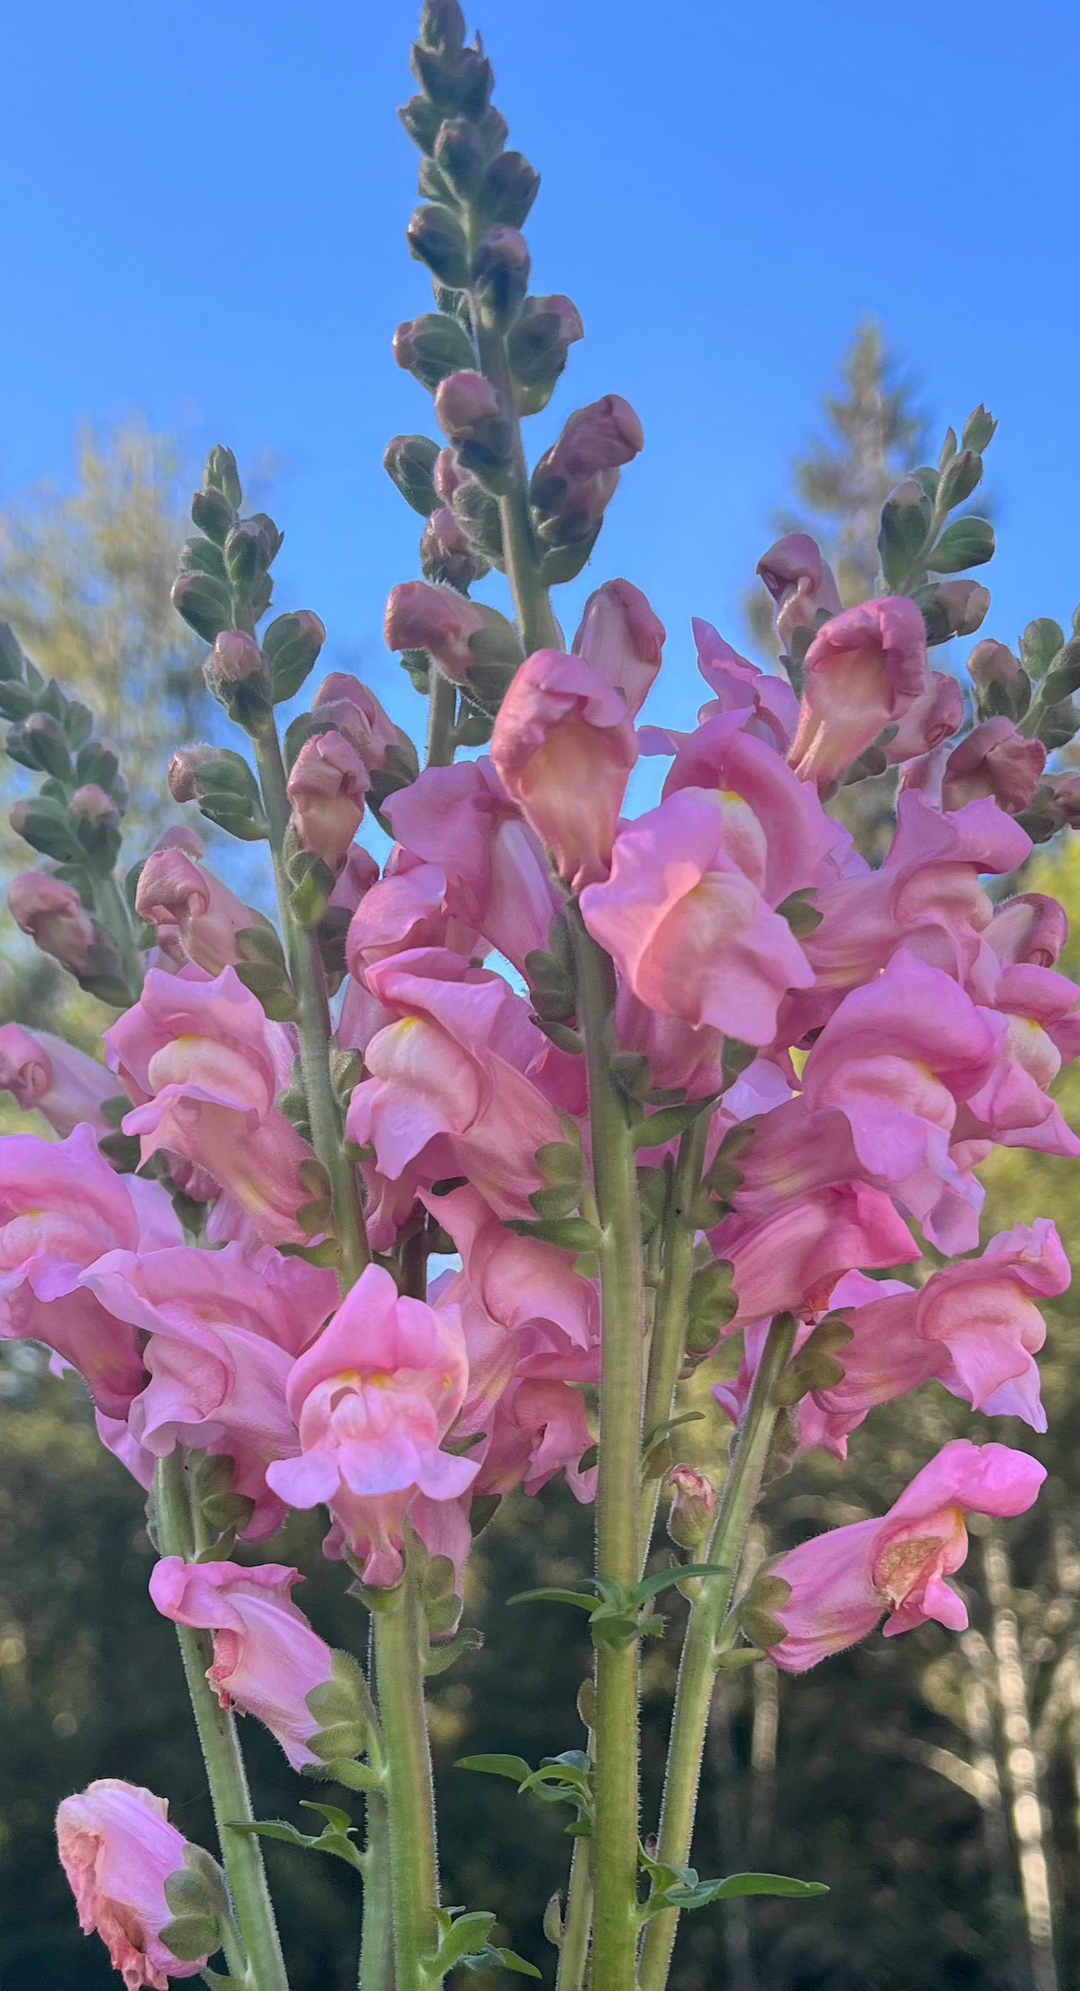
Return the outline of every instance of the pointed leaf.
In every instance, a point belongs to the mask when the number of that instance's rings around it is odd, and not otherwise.
[[[580,1608],[592,1614],[596,1607],[596,1597],[567,1589],[551,1588],[539,1588],[514,1595],[507,1600],[511,1606],[536,1601],[546,1601],[559,1602]]]
[[[444,1936],[434,1960],[433,1976],[445,1975],[467,1956],[480,1954],[483,1950],[496,1919],[493,1911],[476,1911],[460,1916]]]
[[[665,1589],[681,1583],[685,1578],[730,1575],[730,1571],[717,1564],[680,1564],[667,1570],[658,1572],[640,1582],[631,1594],[631,1601],[636,1604],[642,1604],[662,1593]]]
[[[472,1756],[457,1760],[454,1767],[461,1769],[500,1776],[519,1784],[531,1774],[529,1765],[522,1757],[506,1754],[489,1754]]]

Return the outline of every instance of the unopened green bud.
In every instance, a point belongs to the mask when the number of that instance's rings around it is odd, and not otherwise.
[[[240,520],[228,534],[223,550],[225,565],[230,579],[235,587],[249,590],[268,570],[276,550],[262,522],[254,518]]]
[[[417,208],[407,230],[407,237],[412,255],[417,260],[423,262],[438,280],[452,289],[462,289],[467,286],[469,275],[468,247],[464,229],[449,208],[434,204]]]
[[[996,431],[997,423],[981,403],[969,417],[963,429],[961,440],[963,448],[980,453],[984,453]]]
[[[234,509],[238,510],[242,500],[242,489],[235,456],[232,450],[222,446],[215,446],[208,455],[204,469],[203,490],[220,492]]]
[[[584,328],[578,310],[567,296],[528,297],[508,335],[507,350],[515,385],[515,396],[520,414],[535,414],[546,406],[565,367],[570,345],[583,337]]]
[[[278,703],[293,697],[306,680],[319,656],[326,639],[325,625],[314,611],[302,610],[281,615],[266,628],[263,638],[263,648],[272,672],[274,702]]]
[[[11,755],[60,781],[69,781],[72,774],[71,756],[64,727],[59,720],[47,711],[35,711],[28,716],[20,730],[20,736],[27,752]]]
[[[236,521],[236,510],[222,491],[212,488],[195,493],[192,500],[191,511],[192,520],[202,534],[214,545],[220,548]]]
[[[393,437],[387,448],[383,461],[384,467],[407,502],[421,517],[428,518],[440,503],[433,479],[435,465],[440,453],[439,445],[432,439],[419,435]]]
[[[232,626],[233,608],[230,589],[222,582],[204,573],[181,573],[173,584],[170,595],[174,608],[201,639],[212,644],[220,632]]]
[[[907,477],[899,484],[885,501],[877,543],[884,576],[888,587],[900,589],[919,565],[929,532],[933,511],[932,502],[917,477]]]
[[[499,154],[487,167],[473,201],[474,210],[481,223],[488,227],[501,224],[520,229],[524,225],[539,190],[540,177],[520,152],[512,151]]]
[[[702,1549],[709,1540],[716,1517],[718,1502],[716,1489],[709,1477],[686,1464],[678,1464],[670,1471],[667,1483],[673,1497],[667,1521],[667,1534],[678,1547],[693,1551]]]
[[[954,456],[942,471],[938,493],[939,513],[951,510],[965,501],[977,487],[983,476],[983,464],[981,456],[969,447]]]
[[[397,365],[410,373],[433,394],[444,379],[453,373],[472,368],[474,361],[472,345],[460,321],[442,314],[430,313],[400,325],[393,338],[392,351]]]
[[[452,118],[443,122],[435,144],[434,160],[445,180],[460,199],[470,201],[479,187],[487,165],[487,152],[480,133],[474,122],[464,118]]]
[[[519,229],[499,224],[488,231],[474,253],[470,271],[470,285],[482,323],[505,330],[514,320],[526,296],[531,261],[527,245]]]

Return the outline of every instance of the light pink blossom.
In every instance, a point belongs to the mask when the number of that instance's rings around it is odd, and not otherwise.
[[[782,648],[789,651],[794,633],[800,629],[815,629],[821,614],[831,617],[840,613],[842,605],[832,571],[814,540],[805,533],[791,533],[777,541],[758,563],[757,571],[776,604],[775,628]]]
[[[948,756],[943,773],[942,800],[945,810],[955,810],[976,799],[991,797],[1008,813],[1017,815],[1031,803],[1046,763],[1046,749],[1040,740],[1024,736],[1010,718],[1000,716],[988,719],[973,729]]]
[[[212,977],[240,959],[236,944],[236,932],[258,924],[258,915],[241,901],[215,875],[176,846],[166,846],[151,853],[140,874],[136,895],[136,910],[140,917],[157,927],[159,944],[163,942],[162,929],[175,929],[183,954]]]
[[[116,1080],[102,1064],[50,1032],[33,1031],[13,1022],[0,1027],[0,1091],[9,1091],[22,1112],[39,1111],[59,1137],[65,1138],[81,1123],[88,1124],[99,1137],[110,1130],[101,1112],[102,1101],[116,1095]]]
[[[303,1578],[297,1569],[269,1563],[246,1568],[225,1560],[196,1565],[174,1556],[158,1561],[150,1580],[150,1595],[158,1611],[174,1622],[212,1631],[214,1657],[206,1676],[217,1691],[222,1706],[256,1716],[275,1735],[294,1770],[319,1761],[308,1743],[322,1725],[307,1707],[307,1695],[332,1678],[333,1653],[292,1600],[291,1591]]]
[[[622,694],[631,717],[636,716],[647,697],[661,665],[666,631],[643,594],[625,579],[606,583],[589,596],[573,644],[573,654],[581,657]]]
[[[36,946],[76,973],[87,973],[98,930],[73,886],[44,872],[31,872],[14,877],[8,890],[8,907],[18,927],[33,939]]]
[[[637,757],[636,740],[624,696],[593,664],[552,650],[540,650],[528,658],[515,675],[500,708],[491,743],[492,760],[509,795],[518,804],[542,843],[552,852],[560,877],[574,891],[607,876],[626,785]]]
[[[819,630],[806,654],[804,688],[799,724],[789,758],[798,776],[822,787],[830,784],[871,745],[885,726],[900,719],[928,689],[925,624],[919,607],[906,597],[884,597],[841,612]]]
[[[310,736],[301,747],[288,777],[287,791],[293,814],[292,819],[301,848],[315,852],[334,874],[341,870],[363,817],[369,778],[363,759],[343,733],[331,731]]]

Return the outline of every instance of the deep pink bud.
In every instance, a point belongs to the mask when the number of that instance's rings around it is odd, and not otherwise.
[[[636,716],[646,698],[661,665],[666,632],[644,595],[625,579],[605,583],[589,597],[573,645],[574,654],[583,657],[591,667],[623,694],[630,716]]]
[[[824,560],[815,541],[808,534],[794,533],[786,536],[774,544],[758,563],[758,572],[777,605],[775,624],[782,650],[789,650],[794,632],[801,628],[814,629],[822,610],[830,617],[840,612],[842,605],[831,568]]]
[[[287,793],[293,812],[293,822],[302,848],[314,851],[335,875],[341,868],[364,815],[364,798],[370,782],[364,763],[346,737],[335,731],[312,736],[303,744],[288,778]]]
[[[115,800],[95,784],[87,784],[76,790],[69,803],[69,814],[73,822],[99,826],[119,822],[119,815]]]
[[[466,589],[487,572],[490,563],[478,549],[455,512],[445,504],[431,514],[420,540],[421,565],[425,574],[437,584],[446,583],[460,590]]]
[[[549,467],[572,478],[591,476],[599,472],[620,468],[631,462],[644,446],[644,436],[640,419],[629,403],[619,395],[608,395],[570,417],[550,457]]]
[[[1046,763],[1046,749],[1039,740],[1023,736],[1011,719],[1001,716],[990,718],[974,728],[950,755],[944,770],[942,797],[944,809],[953,811],[968,802],[990,796],[1009,814],[1018,814],[1030,804]]]
[[[215,641],[209,668],[216,683],[233,684],[245,682],[266,672],[266,663],[259,645],[251,635],[239,630],[227,630],[220,633]]]
[[[520,644],[513,626],[496,611],[462,597],[453,588],[412,581],[393,588],[388,600],[384,625],[385,639],[390,650],[426,649],[442,674],[458,684],[466,684],[477,664],[505,666],[520,662]]]
[[[122,1976],[126,1990],[168,1991],[168,1979],[198,1977],[208,1958],[180,1963],[160,1940],[160,1932],[173,1918],[164,1893],[166,1880],[184,1869],[188,1841],[168,1820],[168,1801],[119,1779],[100,1779],[60,1804],[56,1821],[59,1856],[74,1894],[83,1934],[96,1930],[107,1947],[112,1965]]]
[[[547,650],[534,653],[518,670],[503,701],[492,738],[491,756],[505,788],[555,858],[560,877],[574,890],[607,877],[623,796],[638,750],[624,698],[600,672],[584,660]]]
[[[900,719],[928,689],[925,624],[917,605],[906,597],[885,597],[842,612],[820,628],[805,657],[805,684],[799,724],[789,761],[800,777],[826,787],[875,740],[886,724]]]
[[[1080,772],[1074,769],[1066,769],[1048,776],[1046,785],[1050,789],[1054,803],[1062,815],[1065,825],[1074,830],[1080,827]]]
[[[960,578],[933,583],[933,608],[945,617],[950,635],[962,637],[973,634],[983,623],[991,602],[990,591],[982,584],[972,579]]]
[[[967,670],[972,680],[981,692],[986,692],[993,686],[1000,686],[1010,690],[1021,682],[1022,668],[1018,660],[1006,645],[993,639],[984,639],[975,646],[967,660]]]
[[[19,875],[11,883],[8,893],[9,910],[20,929],[32,938],[36,946],[76,974],[88,971],[91,950],[97,941],[97,929],[74,887],[46,873],[33,872]]]
[[[675,1465],[668,1476],[667,1483],[673,1497],[667,1523],[667,1531],[672,1541],[682,1548],[693,1551],[703,1549],[712,1531],[718,1504],[716,1488],[708,1477],[687,1464]]]
[[[998,906],[985,933],[985,939],[1001,961],[1009,964],[1026,963],[1050,969],[1063,952],[1069,937],[1069,920],[1059,901],[1042,894],[1019,894]]]
[[[495,420],[503,420],[502,403],[498,392],[482,374],[472,371],[461,371],[450,375],[440,383],[435,399],[435,413],[440,426],[452,444],[474,439],[478,430]]]

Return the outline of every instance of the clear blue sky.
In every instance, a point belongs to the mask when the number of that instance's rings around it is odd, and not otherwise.
[[[671,716],[687,717],[698,691],[689,666],[689,615],[705,614],[738,636],[738,602],[785,492],[786,459],[814,425],[818,398],[859,316],[872,311],[921,380],[937,428],[985,399],[1002,420],[991,461],[1003,551],[990,574],[997,596],[988,630],[1010,640],[1032,614],[1068,616],[1080,593],[1077,233],[1080,13],[1072,0],[907,0],[900,10],[853,0],[775,0],[766,11],[719,0],[475,0],[512,138],[544,175],[530,227],[535,289],[569,291],[587,326],[554,409],[531,425],[535,455],[569,408],[614,389],[640,409],[648,445],[613,505],[592,578],[625,573],[647,591],[670,628]],[[414,0],[190,0],[180,9],[138,0],[37,0],[9,12],[4,31],[0,484],[9,491],[40,474],[67,475],[76,425],[138,406],[197,445],[227,440],[243,461],[270,448],[285,461],[274,504],[289,537],[279,565],[281,606],[313,606],[377,685],[397,682],[378,633],[388,586],[415,573],[416,524],[380,469],[389,435],[431,425],[426,395],[391,363],[394,324],[429,305],[426,275],[408,259],[402,232],[414,202],[415,155],[394,115],[406,95]]]

